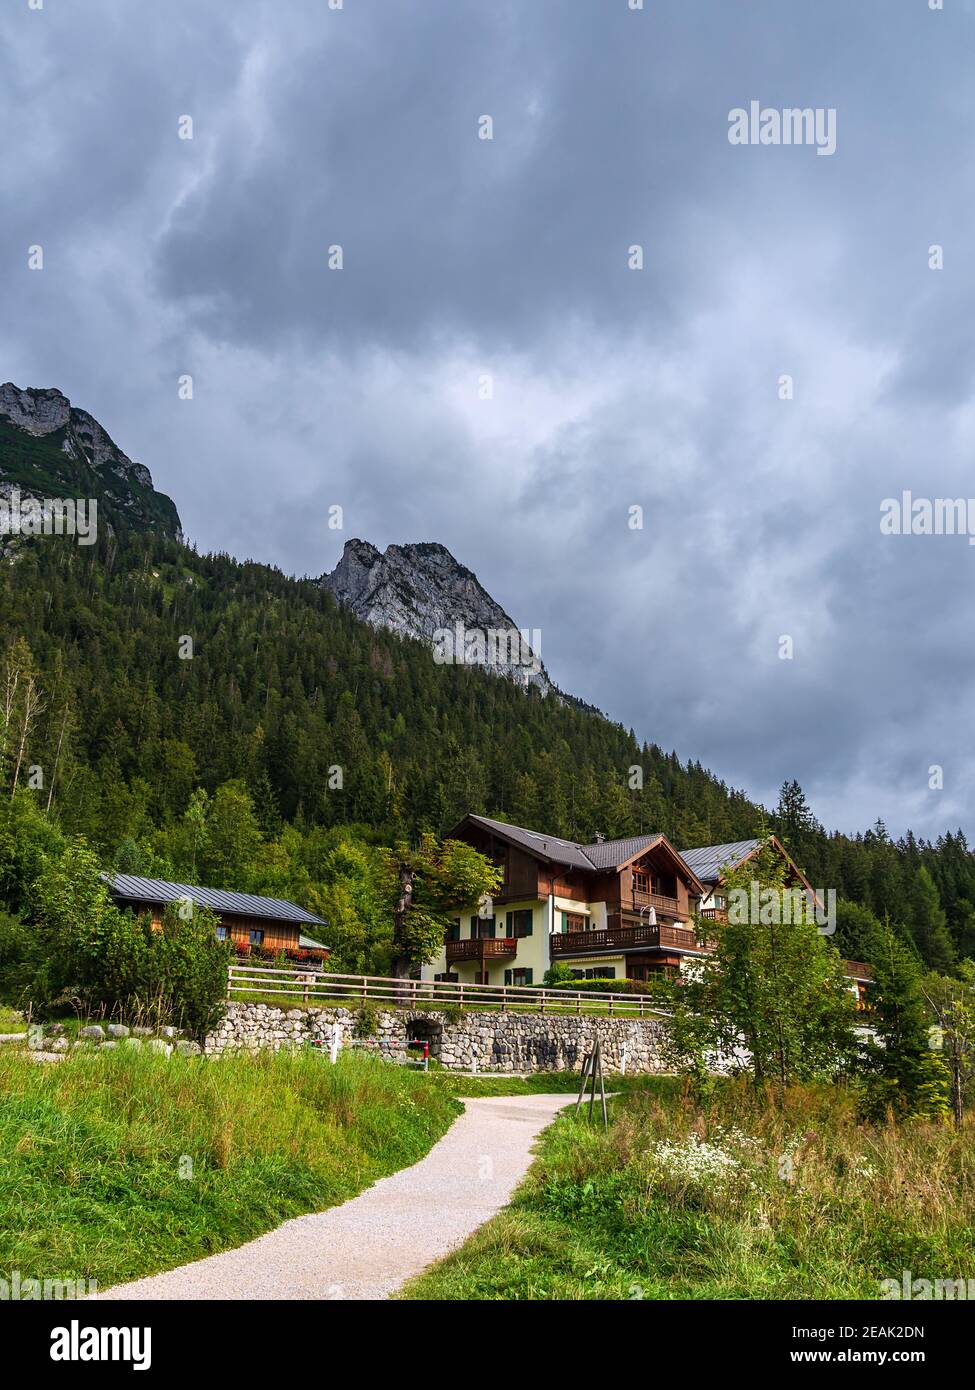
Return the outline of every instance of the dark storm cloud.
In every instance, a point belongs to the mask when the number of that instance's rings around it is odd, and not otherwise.
[[[94,414],[176,499],[197,541],[317,574],[333,565],[345,537],[444,541],[523,624],[542,627],[545,660],[555,678],[638,730],[768,799],[785,777],[799,776],[826,822],[854,829],[875,817],[930,833],[969,817],[974,763],[965,745],[975,668],[965,636],[975,550],[963,538],[881,537],[879,501],[907,487],[927,496],[973,495],[972,219],[972,3],[954,0],[939,14],[921,0],[824,0],[812,7],[765,0],[650,0],[636,13],[619,0],[347,0],[338,12],[321,0],[135,6],[117,0],[5,10],[0,60],[7,152],[2,257],[4,374],[24,385],[58,385]],[[727,113],[750,104],[837,108],[837,150],[730,146]],[[30,244],[45,245],[44,274],[26,272]],[[945,765],[945,792],[927,791],[930,764]],[[330,504],[345,507],[346,532],[327,530]],[[646,269],[627,270],[627,247],[643,244]],[[176,398],[179,374],[194,375],[194,401]],[[928,246],[944,245],[945,270],[928,270]],[[343,246],[345,269],[327,270],[328,247]],[[193,116],[194,140],[177,140],[179,116]],[[781,375],[794,376],[795,400],[777,398]],[[643,531],[627,528],[630,506],[645,508]],[[477,140],[480,116],[493,117],[494,140]],[[794,660],[778,659],[781,636],[794,639]],[[492,401],[476,394],[485,373],[495,379]]]

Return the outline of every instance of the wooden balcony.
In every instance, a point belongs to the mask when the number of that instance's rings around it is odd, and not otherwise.
[[[446,942],[446,958],[448,963],[466,960],[481,960],[502,957],[513,957],[517,952],[518,938],[478,938]]]
[[[844,962],[845,966],[845,973],[847,977],[858,981],[869,982],[873,982],[873,972],[870,966],[862,962],[848,960]]]
[[[704,920],[708,920],[726,924],[727,922],[727,908],[707,908],[701,909],[699,915]]]
[[[678,917],[680,913],[678,901],[675,897],[649,892],[634,889],[632,895],[632,906],[635,911],[652,907],[657,911],[669,916]]]
[[[585,955],[612,951],[649,950],[674,950],[696,952],[701,951],[694,930],[665,924],[651,925],[613,926],[603,930],[553,934],[550,939],[551,956]]]

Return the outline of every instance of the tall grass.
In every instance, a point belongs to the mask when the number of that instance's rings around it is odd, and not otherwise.
[[[613,1103],[613,1122],[607,1133],[567,1114],[543,1138],[541,1155],[510,1207],[450,1258],[407,1289],[406,1297],[441,1299],[517,1298],[522,1299],[787,1299],[880,1298],[883,1280],[910,1270],[915,1278],[975,1278],[975,1123],[960,1130],[933,1124],[863,1126],[858,1122],[855,1098],[840,1088],[794,1088],[779,1103],[744,1084],[727,1082],[703,1108],[678,1081],[664,1079]]]
[[[218,1059],[166,1057],[122,1048],[43,1067],[0,1049],[0,1272],[19,1270],[22,1278],[94,1278],[102,1287],[167,1268],[240,1243],[272,1228],[284,1219],[344,1201],[381,1176],[417,1161],[449,1126],[461,1107],[444,1088],[428,1086],[424,1077],[365,1056],[343,1056],[335,1067],[317,1055],[279,1053]]]

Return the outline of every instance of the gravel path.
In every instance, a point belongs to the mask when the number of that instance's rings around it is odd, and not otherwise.
[[[459,1245],[506,1204],[529,1165],[535,1138],[574,1097],[565,1094],[468,1099],[462,1116],[420,1162],[378,1182],[358,1196],[330,1210],[293,1219],[272,1232],[242,1246],[154,1276],[103,1291],[99,1299],[302,1299],[381,1300]]]

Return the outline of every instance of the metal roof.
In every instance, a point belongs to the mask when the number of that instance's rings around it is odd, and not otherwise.
[[[553,835],[541,833],[472,813],[467,818],[515,842],[530,852],[558,863],[588,870],[603,870],[617,867],[642,850],[651,846],[663,837],[659,834],[650,834],[586,844],[577,843]]]
[[[478,815],[471,814],[469,819],[515,842],[534,854],[561,863],[584,869],[592,869],[593,865],[583,852],[581,846],[570,841]]]
[[[303,934],[299,934],[299,947],[306,949],[316,949],[327,950],[330,949],[323,944]]]
[[[326,922],[289,901],[227,891],[124,874],[102,874],[114,897],[149,903],[166,903],[187,898],[199,905],[209,907],[216,911],[310,925],[327,926]]]
[[[734,868],[763,843],[759,838],[749,840],[683,850],[679,851],[680,855],[702,882],[711,883],[718,882],[725,868]]]
[[[651,834],[612,840],[606,840],[586,845],[580,847],[582,852],[590,861],[593,867],[598,869],[615,868],[643,850],[650,847],[662,838],[659,834]]]

